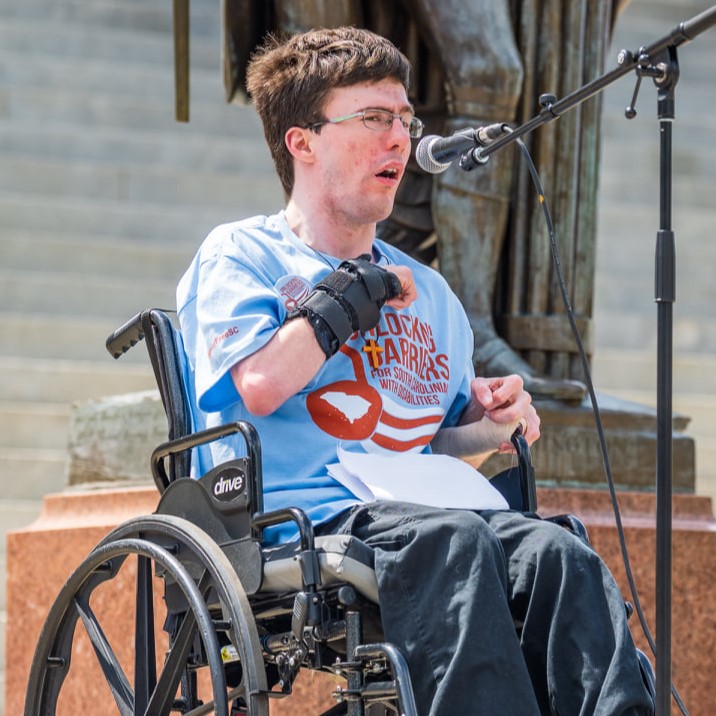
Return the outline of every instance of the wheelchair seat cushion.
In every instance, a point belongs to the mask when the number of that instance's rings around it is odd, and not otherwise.
[[[345,582],[354,586],[359,593],[374,603],[378,603],[378,590],[374,567],[374,557],[373,550],[360,540],[349,535],[328,535],[315,538],[315,546],[320,565],[322,582],[324,586]],[[261,592],[276,592],[297,591],[302,588],[300,565],[297,558],[298,548],[295,542],[263,549],[264,562]]]

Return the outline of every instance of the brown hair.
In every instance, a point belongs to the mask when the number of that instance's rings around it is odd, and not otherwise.
[[[367,30],[351,27],[340,27],[331,29],[317,29],[282,40],[272,36],[252,57],[247,72],[247,89],[263,125],[266,139],[280,180],[287,195],[291,195],[294,181],[293,162],[284,141],[286,131],[293,126],[307,127],[324,119],[321,113],[331,89],[362,83],[393,79],[403,84],[407,91],[409,84],[410,66],[406,57],[388,40]]]

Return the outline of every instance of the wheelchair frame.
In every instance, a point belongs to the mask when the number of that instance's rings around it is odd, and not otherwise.
[[[180,713],[195,716],[206,713],[269,716],[268,699],[288,696],[301,667],[328,671],[346,680],[334,693],[337,703],[322,716],[377,716],[389,713],[417,716],[408,666],[398,649],[382,640],[370,548],[351,537],[315,537],[311,522],[303,512],[293,507],[265,514],[263,509],[260,441],[252,425],[242,421],[193,434],[174,328],[165,312],[152,308],[136,315],[107,339],[108,350],[116,359],[144,338],[168,421],[168,440],[151,453],[151,472],[161,496],[156,514],[127,521],[108,534],[70,576],[48,613],[31,666],[25,708],[25,716],[54,715],[71,666],[76,627],[83,626],[119,712],[124,715]],[[136,561],[132,683],[91,605],[92,593],[120,575],[127,563]],[[188,479],[191,448],[239,432],[246,442],[247,456],[218,466],[197,480]],[[499,477],[513,509],[536,510],[535,482],[527,443],[519,433],[512,438],[518,454],[519,469]],[[263,528],[290,520],[296,524],[300,536],[298,544],[266,549],[261,544]],[[164,625],[169,645],[158,673],[155,603],[160,597],[166,602],[167,615]],[[197,673],[203,670],[209,675],[212,699],[204,704],[198,693]],[[586,530],[576,518],[568,515],[551,518],[586,539]],[[163,580],[163,598],[156,594],[155,577]],[[364,641],[365,631],[377,638]]]

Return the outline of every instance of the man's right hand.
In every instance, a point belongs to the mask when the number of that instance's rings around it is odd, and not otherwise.
[[[418,294],[411,270],[405,266],[391,265],[386,267],[386,270],[391,272],[397,276],[400,281],[402,289],[401,294],[397,297],[386,302],[386,305],[398,310],[410,306],[417,298]]]

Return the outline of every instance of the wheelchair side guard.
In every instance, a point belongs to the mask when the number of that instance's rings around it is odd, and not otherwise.
[[[221,475],[212,477],[217,482],[213,483],[210,474],[198,481],[191,479],[180,479],[171,483],[163,493],[158,505],[156,514],[181,518],[199,527],[223,550],[237,574],[244,591],[249,595],[258,591],[261,585],[262,563],[260,544],[250,536],[250,518],[247,512],[247,497],[243,491],[235,495],[233,500],[225,501],[216,497],[211,489],[212,484],[221,484]],[[233,475],[235,469],[230,463],[229,476]],[[235,476],[226,479],[235,480]]]

